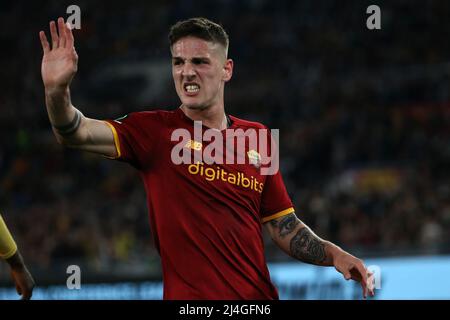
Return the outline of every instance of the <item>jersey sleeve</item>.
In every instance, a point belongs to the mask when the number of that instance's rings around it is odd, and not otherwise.
[[[0,216],[0,258],[4,259],[8,259],[14,255],[17,251],[17,246],[12,236],[1,215]]]
[[[276,171],[272,174],[267,175],[262,194],[260,211],[261,217],[261,222],[265,223],[269,221],[294,212],[294,207],[286,189],[280,170],[278,169],[279,161],[279,154],[275,155],[274,152],[278,154],[278,144],[276,140],[274,140],[270,129],[264,126],[268,131],[267,141],[265,144],[270,151],[268,152],[273,155],[272,157],[271,164],[277,163],[276,167]],[[268,143],[269,140],[273,143]]]
[[[160,131],[161,122],[156,112],[135,112],[118,119],[104,121],[112,128],[117,155],[115,159],[129,163],[138,169],[142,169],[150,166],[152,161],[152,157],[156,154],[157,146],[159,140],[161,129]]]
[[[262,197],[261,204],[261,220],[263,224],[269,221],[294,212],[294,207],[285,187],[280,170],[274,175],[267,176],[266,180],[261,197]]]

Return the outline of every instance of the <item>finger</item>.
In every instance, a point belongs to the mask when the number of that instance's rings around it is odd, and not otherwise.
[[[74,44],[74,39],[71,26],[69,22],[67,22],[65,26],[66,26],[66,47],[69,48],[73,48]]]
[[[375,287],[375,282],[374,273],[370,272],[369,271],[368,278],[368,291],[369,295],[373,297],[375,295],[374,291]]]
[[[50,50],[50,46],[48,42],[44,31],[40,31],[39,34],[40,39],[44,54],[48,53]]]
[[[50,30],[52,42],[52,49],[54,49],[58,48],[59,43],[59,39],[56,28],[56,25],[54,21],[51,21],[50,24]]]
[[[364,280],[364,277],[361,273],[361,276],[359,276],[360,271],[357,269],[355,269],[358,274],[358,277],[356,277],[360,280],[356,280],[354,275],[353,278],[354,280],[359,281],[362,288],[363,297],[366,298],[367,296],[368,291],[367,284],[367,280]]]
[[[59,47],[64,48],[65,48],[66,44],[66,31],[65,33],[66,28],[65,26],[64,19],[60,17],[59,19],[58,17],[58,24],[59,42]]]
[[[363,293],[363,297],[366,298],[367,296],[368,291],[366,283],[362,282],[361,281],[361,285]]]
[[[374,273],[368,271],[367,276],[367,283],[369,290],[373,289],[374,283]]]
[[[365,282],[363,283],[367,284],[368,274],[368,272],[364,265],[361,263],[357,263],[359,264],[355,264],[354,268],[355,268],[357,272],[361,277],[362,278],[358,281]]]
[[[28,300],[30,299],[32,295],[32,291],[30,290],[25,290],[24,294],[22,296],[21,300]]]
[[[360,264],[356,264],[355,268],[361,276],[361,277],[360,281],[363,289],[363,294],[365,299],[367,297],[368,289],[367,290],[368,284],[368,279],[367,275],[368,273],[366,269],[362,263]]]

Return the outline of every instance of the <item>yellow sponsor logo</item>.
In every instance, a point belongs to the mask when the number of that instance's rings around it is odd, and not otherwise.
[[[184,147],[186,148],[190,148],[194,150],[199,151],[202,149],[202,143],[201,143],[193,140],[189,140]]]
[[[239,186],[256,191],[262,194],[264,184],[258,181],[255,177],[251,176],[249,179],[243,172],[233,173],[228,172],[220,167],[213,168],[213,167],[206,166],[202,163],[198,162],[197,164],[191,164],[188,168],[188,172],[192,175],[199,175],[205,178],[209,182],[217,180],[221,180],[230,184]]]

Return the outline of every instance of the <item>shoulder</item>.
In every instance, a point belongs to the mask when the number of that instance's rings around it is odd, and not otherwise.
[[[235,123],[235,127],[246,129],[252,128],[253,129],[268,129],[268,127],[263,124],[259,122],[250,121],[235,117],[230,115],[231,120]]]
[[[120,124],[125,123],[133,123],[137,124],[149,122],[164,122],[171,119],[171,118],[175,117],[175,111],[161,110],[153,110],[149,111],[144,111],[132,112],[116,119],[112,121]]]

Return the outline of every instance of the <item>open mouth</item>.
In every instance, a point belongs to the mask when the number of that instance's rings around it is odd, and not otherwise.
[[[189,95],[194,95],[198,93],[200,89],[200,86],[198,84],[194,83],[185,83],[183,87],[185,92]]]

